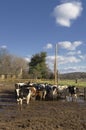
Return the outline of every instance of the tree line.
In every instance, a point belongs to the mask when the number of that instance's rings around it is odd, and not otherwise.
[[[62,79],[77,79],[75,80],[80,79],[86,79],[86,72],[75,72],[71,73],[59,74],[59,78]]]
[[[53,78],[54,75],[53,75],[52,71],[51,71],[46,63],[46,52],[41,52],[37,54],[33,55],[30,62],[27,62],[24,58],[16,56],[15,56],[11,54],[5,49],[1,48],[0,51],[0,74],[13,74],[18,75],[20,72],[22,68],[22,78],[41,79],[41,78],[44,79],[48,79]]]
[[[54,72],[51,71],[48,66],[46,62],[47,53],[45,52],[41,52],[36,54],[32,56],[30,62],[27,62],[24,58],[16,56],[15,56],[11,54],[5,49],[0,49],[0,74],[11,74],[18,75],[20,72],[22,68],[22,78],[41,79],[54,79]],[[79,79],[84,78],[82,79],[86,78],[86,74],[85,72],[81,73],[83,72],[74,72],[76,73],[72,73],[62,74],[58,73],[58,77],[56,78],[61,79]]]

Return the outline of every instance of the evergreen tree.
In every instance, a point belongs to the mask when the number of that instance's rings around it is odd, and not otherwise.
[[[32,78],[48,78],[46,77],[50,74],[48,74],[49,72],[49,68],[47,67],[46,60],[46,52],[43,52],[33,55],[32,59],[31,57],[31,62],[29,64],[29,74],[30,74]]]

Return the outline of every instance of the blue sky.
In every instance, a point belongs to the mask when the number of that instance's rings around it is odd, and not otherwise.
[[[47,52],[47,56],[46,61],[49,66],[53,71],[54,57],[55,59],[54,53],[55,55],[55,45],[57,44],[58,51],[57,55],[58,55],[57,59],[58,63],[58,69],[60,73],[71,72],[86,72],[86,20],[86,0],[0,0],[0,48],[6,48],[10,53],[27,59],[28,60],[30,60],[31,56],[42,51],[46,51]]]

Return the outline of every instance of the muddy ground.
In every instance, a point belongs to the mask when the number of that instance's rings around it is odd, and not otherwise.
[[[36,101],[32,100],[29,105],[26,105],[26,103],[23,104],[22,108],[17,104],[15,98],[14,94],[14,90],[13,88],[9,89],[9,87],[4,87],[4,89],[3,90],[1,86],[0,89],[0,130],[86,130],[86,101],[80,101],[74,102],[62,100],[60,99],[56,101]]]

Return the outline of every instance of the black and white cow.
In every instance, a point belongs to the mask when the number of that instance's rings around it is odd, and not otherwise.
[[[55,85],[48,84],[47,83],[46,90],[45,100],[53,100],[57,99],[57,86]]]
[[[37,89],[36,94],[36,100],[53,100],[57,98],[57,87],[54,85],[49,84],[45,83],[44,84],[42,83],[36,85],[36,91]]]
[[[78,96],[78,91],[79,91],[77,87],[75,86],[69,85],[71,86],[68,86],[67,90],[67,94],[66,98],[69,97],[69,100],[75,101],[74,100],[76,101]]]
[[[33,87],[29,87],[27,84],[23,83],[16,83],[15,86],[15,93],[18,104],[22,105],[24,99],[25,101],[26,99],[26,103],[29,104],[31,97],[31,96],[35,95],[36,91],[37,90]]]
[[[36,86],[36,100],[45,100],[46,90],[45,88],[46,84],[40,83],[38,84],[36,84],[35,88]]]
[[[65,97],[66,93],[65,93],[68,87],[68,85],[57,85],[58,97],[60,98]]]

